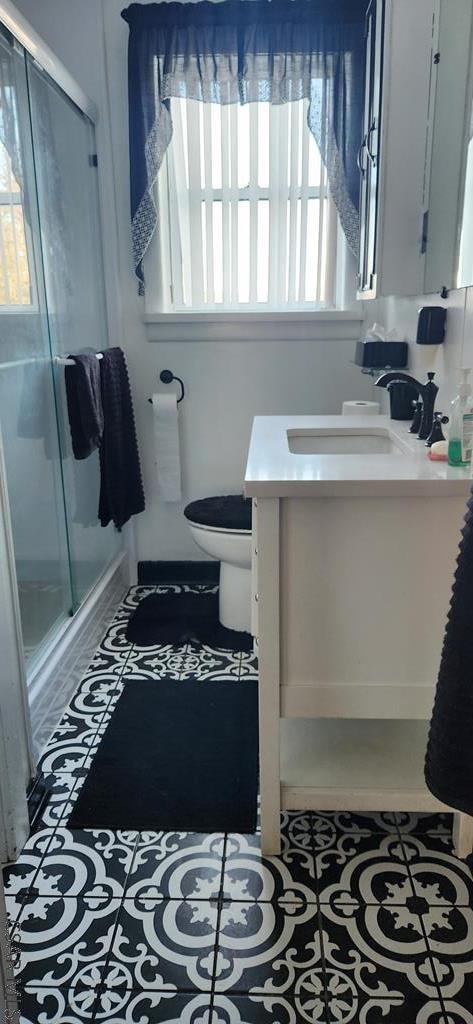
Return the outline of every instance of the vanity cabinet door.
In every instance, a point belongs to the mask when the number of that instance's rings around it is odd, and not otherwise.
[[[360,293],[374,293],[376,289],[376,260],[378,215],[378,195],[381,113],[384,28],[384,0],[371,0],[366,17],[366,67],[363,135],[359,153],[360,185],[360,247],[358,288]]]

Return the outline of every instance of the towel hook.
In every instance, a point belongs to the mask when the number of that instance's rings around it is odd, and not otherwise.
[[[177,400],[177,405],[184,399],[185,395],[185,388],[182,379],[175,375],[169,370],[163,370],[160,374],[160,379],[162,383],[168,384],[174,381],[176,381],[180,384],[181,388],[181,393]],[[147,399],[151,404],[152,400]]]

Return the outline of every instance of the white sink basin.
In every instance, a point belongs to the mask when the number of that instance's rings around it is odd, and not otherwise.
[[[355,455],[359,454],[372,455],[384,454],[399,455],[403,454],[403,450],[391,436],[388,429],[384,428],[348,428],[295,428],[287,429],[287,438],[289,451],[294,454],[310,454]]]

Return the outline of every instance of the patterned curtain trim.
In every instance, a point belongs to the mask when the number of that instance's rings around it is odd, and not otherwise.
[[[350,250],[357,261],[359,256],[359,246],[360,224],[359,212],[350,196],[347,186],[346,177],[341,158],[333,132],[329,129],[329,141],[326,148],[329,155],[324,156],[322,139],[320,130],[313,116],[312,100],[309,104],[307,119],[308,127],[314,138],[326,167],[330,194],[339,215],[340,223]]]
[[[159,113],[145,142],[145,153],[148,184],[134,216],[132,220],[132,247],[135,270],[138,280],[139,295],[144,295],[145,289],[143,266],[143,260],[149,247],[158,224],[158,214],[155,198],[155,188],[158,174],[173,133],[172,122],[169,109],[162,103],[158,107]]]

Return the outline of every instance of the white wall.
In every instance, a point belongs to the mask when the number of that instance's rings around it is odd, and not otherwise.
[[[396,328],[400,338],[410,342],[410,371],[421,380],[425,379],[426,372],[432,370],[436,372],[436,381],[440,389],[436,405],[437,409],[448,413],[448,407],[457,392],[458,370],[461,367],[473,368],[473,288],[463,288],[452,291],[447,300],[443,300],[437,295],[433,295],[404,298],[391,297],[365,304],[366,321],[364,326],[368,326],[375,320],[385,324],[388,329]],[[421,306],[430,304],[441,305],[447,307],[446,334],[445,342],[439,346],[425,346],[415,344],[418,311]]]
[[[242,333],[242,342],[148,342],[142,319],[142,302],[138,298],[131,266],[128,179],[127,70],[126,55],[128,29],[120,14],[124,0],[103,0],[105,37],[99,0],[41,0],[17,0],[20,9],[49,44],[100,109],[99,154],[113,170],[114,180],[110,180],[111,192],[115,190],[118,238],[118,272],[121,307],[113,340],[126,348],[132,383],[148,510],[136,519],[137,552],[140,559],[200,558],[198,550],[191,540],[179,506],[167,506],[158,502],[155,491],[150,408],[146,400],[157,384],[159,370],[169,368],[184,379],[187,391],[181,411],[181,431],[185,502],[203,496],[241,490],[252,418],[258,413],[338,413],[343,399],[371,397],[371,383],[351,364],[355,343],[351,341],[254,342]],[[108,238],[104,250],[109,261],[115,257]],[[107,150],[109,124],[112,137],[112,160]],[[104,66],[104,49],[107,55],[107,77]]]

